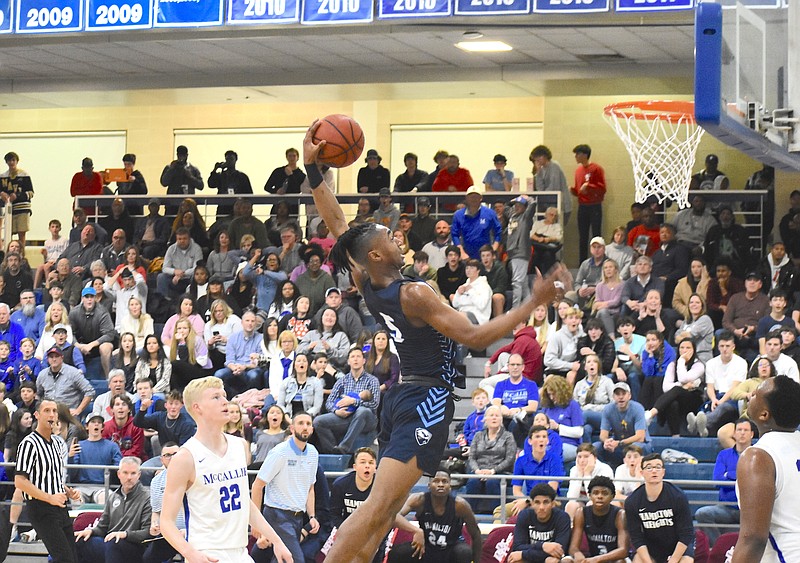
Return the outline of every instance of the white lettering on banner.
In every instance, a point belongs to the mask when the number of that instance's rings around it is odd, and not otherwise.
[[[549,0],[550,5],[572,5],[573,3],[576,5],[591,5],[594,0]]]
[[[419,0],[419,2],[416,0],[397,0],[394,6],[394,11],[412,11],[416,10],[418,5],[420,10],[433,10],[436,6],[436,0]]]
[[[318,12],[320,14],[358,13],[359,9],[359,0],[321,0]]]
[[[267,15],[272,16],[279,16],[285,14],[286,4],[286,0],[245,0],[246,7],[244,11],[244,16],[250,17]]]
[[[1,11],[0,12],[0,25],[1,27],[4,22],[5,16],[5,13]]]
[[[471,0],[470,6],[510,6],[513,4],[513,0]],[[485,223],[485,219],[481,219],[481,224]]]
[[[52,26],[53,27],[61,25],[66,26],[71,24],[73,19],[74,14],[71,7],[64,7],[63,9],[58,7],[54,7],[50,9],[46,8],[37,9],[32,7],[27,13],[27,27],[31,28]]]
[[[114,25],[118,23],[124,24],[133,23],[135,24],[141,21],[143,14],[143,9],[141,4],[130,5],[126,4],[118,5],[112,4],[107,6],[105,5],[98,6],[96,10],[96,25]]]
[[[655,4],[671,4],[675,2],[675,0],[634,0],[634,5]]]

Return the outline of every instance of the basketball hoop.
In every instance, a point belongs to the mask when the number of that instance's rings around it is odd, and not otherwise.
[[[643,101],[610,104],[604,108],[604,118],[613,127],[624,144],[631,158],[635,183],[635,201],[642,204],[649,196],[655,196],[661,204],[666,198],[677,202],[680,208],[688,207],[688,191],[698,146],[704,132],[695,122],[694,103],[686,101]]]

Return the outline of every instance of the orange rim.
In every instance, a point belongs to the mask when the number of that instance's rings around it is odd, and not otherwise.
[[[605,115],[626,118],[631,118],[650,121],[660,119],[673,123],[686,122],[694,122],[694,102],[688,101],[633,101],[629,102],[621,102],[607,105],[604,109]]]

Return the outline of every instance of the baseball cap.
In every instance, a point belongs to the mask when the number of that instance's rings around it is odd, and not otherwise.
[[[507,160],[505,156],[501,154],[496,154],[493,159],[493,162],[497,163],[498,162],[507,162]]]
[[[369,149],[366,156],[366,160],[368,160],[372,158],[376,159],[381,160],[381,158],[377,150],[375,149]]]
[[[84,288],[81,293],[81,297],[88,296],[96,296],[96,292],[94,288],[90,286]]]
[[[430,207],[431,203],[429,198],[425,196],[423,196],[417,199],[417,206],[425,206]]]
[[[520,197],[515,198],[510,202],[513,204],[521,204],[525,206],[528,206],[528,199],[522,196],[518,196]]]
[[[482,193],[478,187],[473,185],[468,188],[466,192],[466,195],[475,194],[481,195],[482,198]]]
[[[381,188],[379,192],[379,196],[381,197],[388,196],[390,197],[391,196],[391,192],[389,188]]]
[[[63,353],[58,347],[54,346],[49,349],[48,350],[46,356],[49,357],[49,356],[54,354],[63,357]]]
[[[126,268],[125,268],[121,271],[120,276],[122,278],[131,278],[133,277],[133,273],[130,269]]]
[[[603,246],[607,245],[606,244],[603,238],[599,236],[597,236],[592,238],[590,242],[590,246],[594,244],[599,244]]]
[[[97,419],[104,423],[105,421],[104,417],[100,414],[96,413],[90,413],[86,418],[85,420],[85,424],[88,424],[94,420]]]
[[[68,332],[67,327],[63,324],[58,324],[54,326],[53,330],[53,334],[54,334],[59,331],[61,331]]]
[[[341,296],[341,290],[337,287],[331,287],[326,290],[325,295],[326,297],[332,293],[334,292],[340,294]]]
[[[752,279],[756,279],[761,280],[761,277],[759,273],[755,271],[751,271],[746,274],[746,275],[744,279],[747,280]]]
[[[617,392],[615,391],[620,390],[630,393],[630,388],[628,384],[624,382],[619,382],[615,384],[613,388],[613,392]]]

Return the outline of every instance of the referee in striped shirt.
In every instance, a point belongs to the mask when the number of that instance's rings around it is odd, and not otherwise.
[[[52,439],[52,428],[58,418],[56,402],[49,400],[41,400],[34,415],[38,422],[35,430],[22,440],[18,448],[15,479],[15,486],[23,492],[23,496],[27,503],[30,520],[39,537],[43,542],[54,563],[75,563],[77,560],[72,520],[67,509],[68,497],[78,501],[81,497],[79,491],[65,486],[66,478],[65,461],[67,457],[66,445],[63,441]]]

